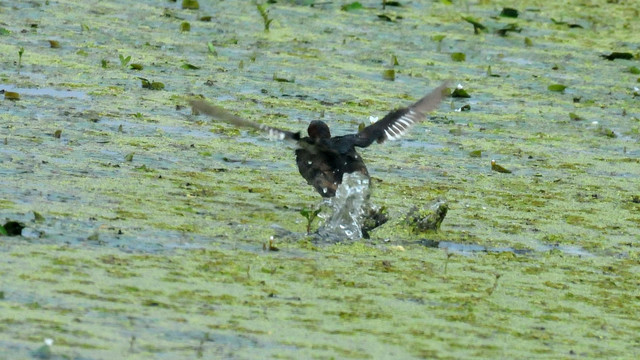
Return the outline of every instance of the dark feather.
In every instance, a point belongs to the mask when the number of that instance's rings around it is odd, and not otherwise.
[[[390,112],[381,120],[362,129],[357,135],[355,146],[366,147],[376,141],[380,144],[386,140],[398,140],[415,124],[424,120],[427,113],[437,108],[437,107],[444,96],[443,93],[447,86],[447,82],[445,82],[409,107],[395,110]]]
[[[210,116],[215,119],[240,127],[254,128],[267,134],[271,138],[277,140],[294,140],[296,141],[300,139],[300,132],[294,133],[289,131],[283,130],[243,119],[226,111],[223,108],[211,105],[205,101],[199,100],[190,100],[189,102],[193,109]]]

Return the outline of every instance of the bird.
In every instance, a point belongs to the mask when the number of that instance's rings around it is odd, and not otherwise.
[[[444,82],[439,86],[410,106],[391,111],[381,119],[363,128],[356,133],[337,136],[332,136],[329,126],[321,120],[314,120],[309,123],[306,136],[302,136],[300,132],[294,132],[280,129],[241,118],[218,106],[214,106],[201,99],[193,99],[189,101],[195,113],[203,113],[215,119],[240,127],[254,128],[264,133],[272,139],[294,141],[298,147],[295,151],[297,166],[302,177],[324,198],[334,197],[344,175],[358,172],[369,178],[369,173],[363,160],[355,148],[365,148],[374,143],[382,143],[388,140],[393,141],[401,139],[412,126],[424,120],[427,114],[436,109],[443,98],[448,82]]]

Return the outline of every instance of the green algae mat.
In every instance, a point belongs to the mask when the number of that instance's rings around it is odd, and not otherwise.
[[[583,359],[640,358],[640,98],[640,25],[635,1],[344,1],[199,1],[4,1],[0,1],[0,269],[0,359],[148,359],[204,358],[211,359],[451,359],[470,358]],[[346,134],[397,107],[407,106],[447,79],[458,90],[405,139],[362,150],[373,179],[372,203],[388,208],[390,222],[371,232],[371,239],[333,244],[321,243],[306,235],[306,217],[321,200],[297,173],[292,146],[194,115],[186,102],[199,96],[253,121],[295,131],[304,130],[311,119],[324,119],[336,134]],[[406,224],[406,213],[445,200],[450,209],[438,233],[416,233]]]

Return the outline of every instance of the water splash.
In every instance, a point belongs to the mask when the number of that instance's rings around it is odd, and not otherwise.
[[[325,200],[325,205],[330,208],[329,215],[319,215],[326,220],[323,225],[318,229],[318,234],[325,239],[340,241],[345,237],[351,240],[360,239],[363,235],[362,229],[365,215],[369,212],[372,207],[369,202],[370,192],[370,179],[366,176],[358,172],[348,174],[344,174],[341,185],[337,188],[335,196]]]

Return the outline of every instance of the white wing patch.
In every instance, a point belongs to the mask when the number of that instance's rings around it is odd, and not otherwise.
[[[391,141],[397,140],[406,134],[409,129],[415,122],[419,120],[414,117],[419,116],[423,116],[415,111],[410,109],[407,113],[395,120],[387,126],[384,130],[387,139]]]
[[[263,124],[260,124],[260,129],[266,133],[271,140],[283,140],[286,136],[284,132],[275,129]]]

